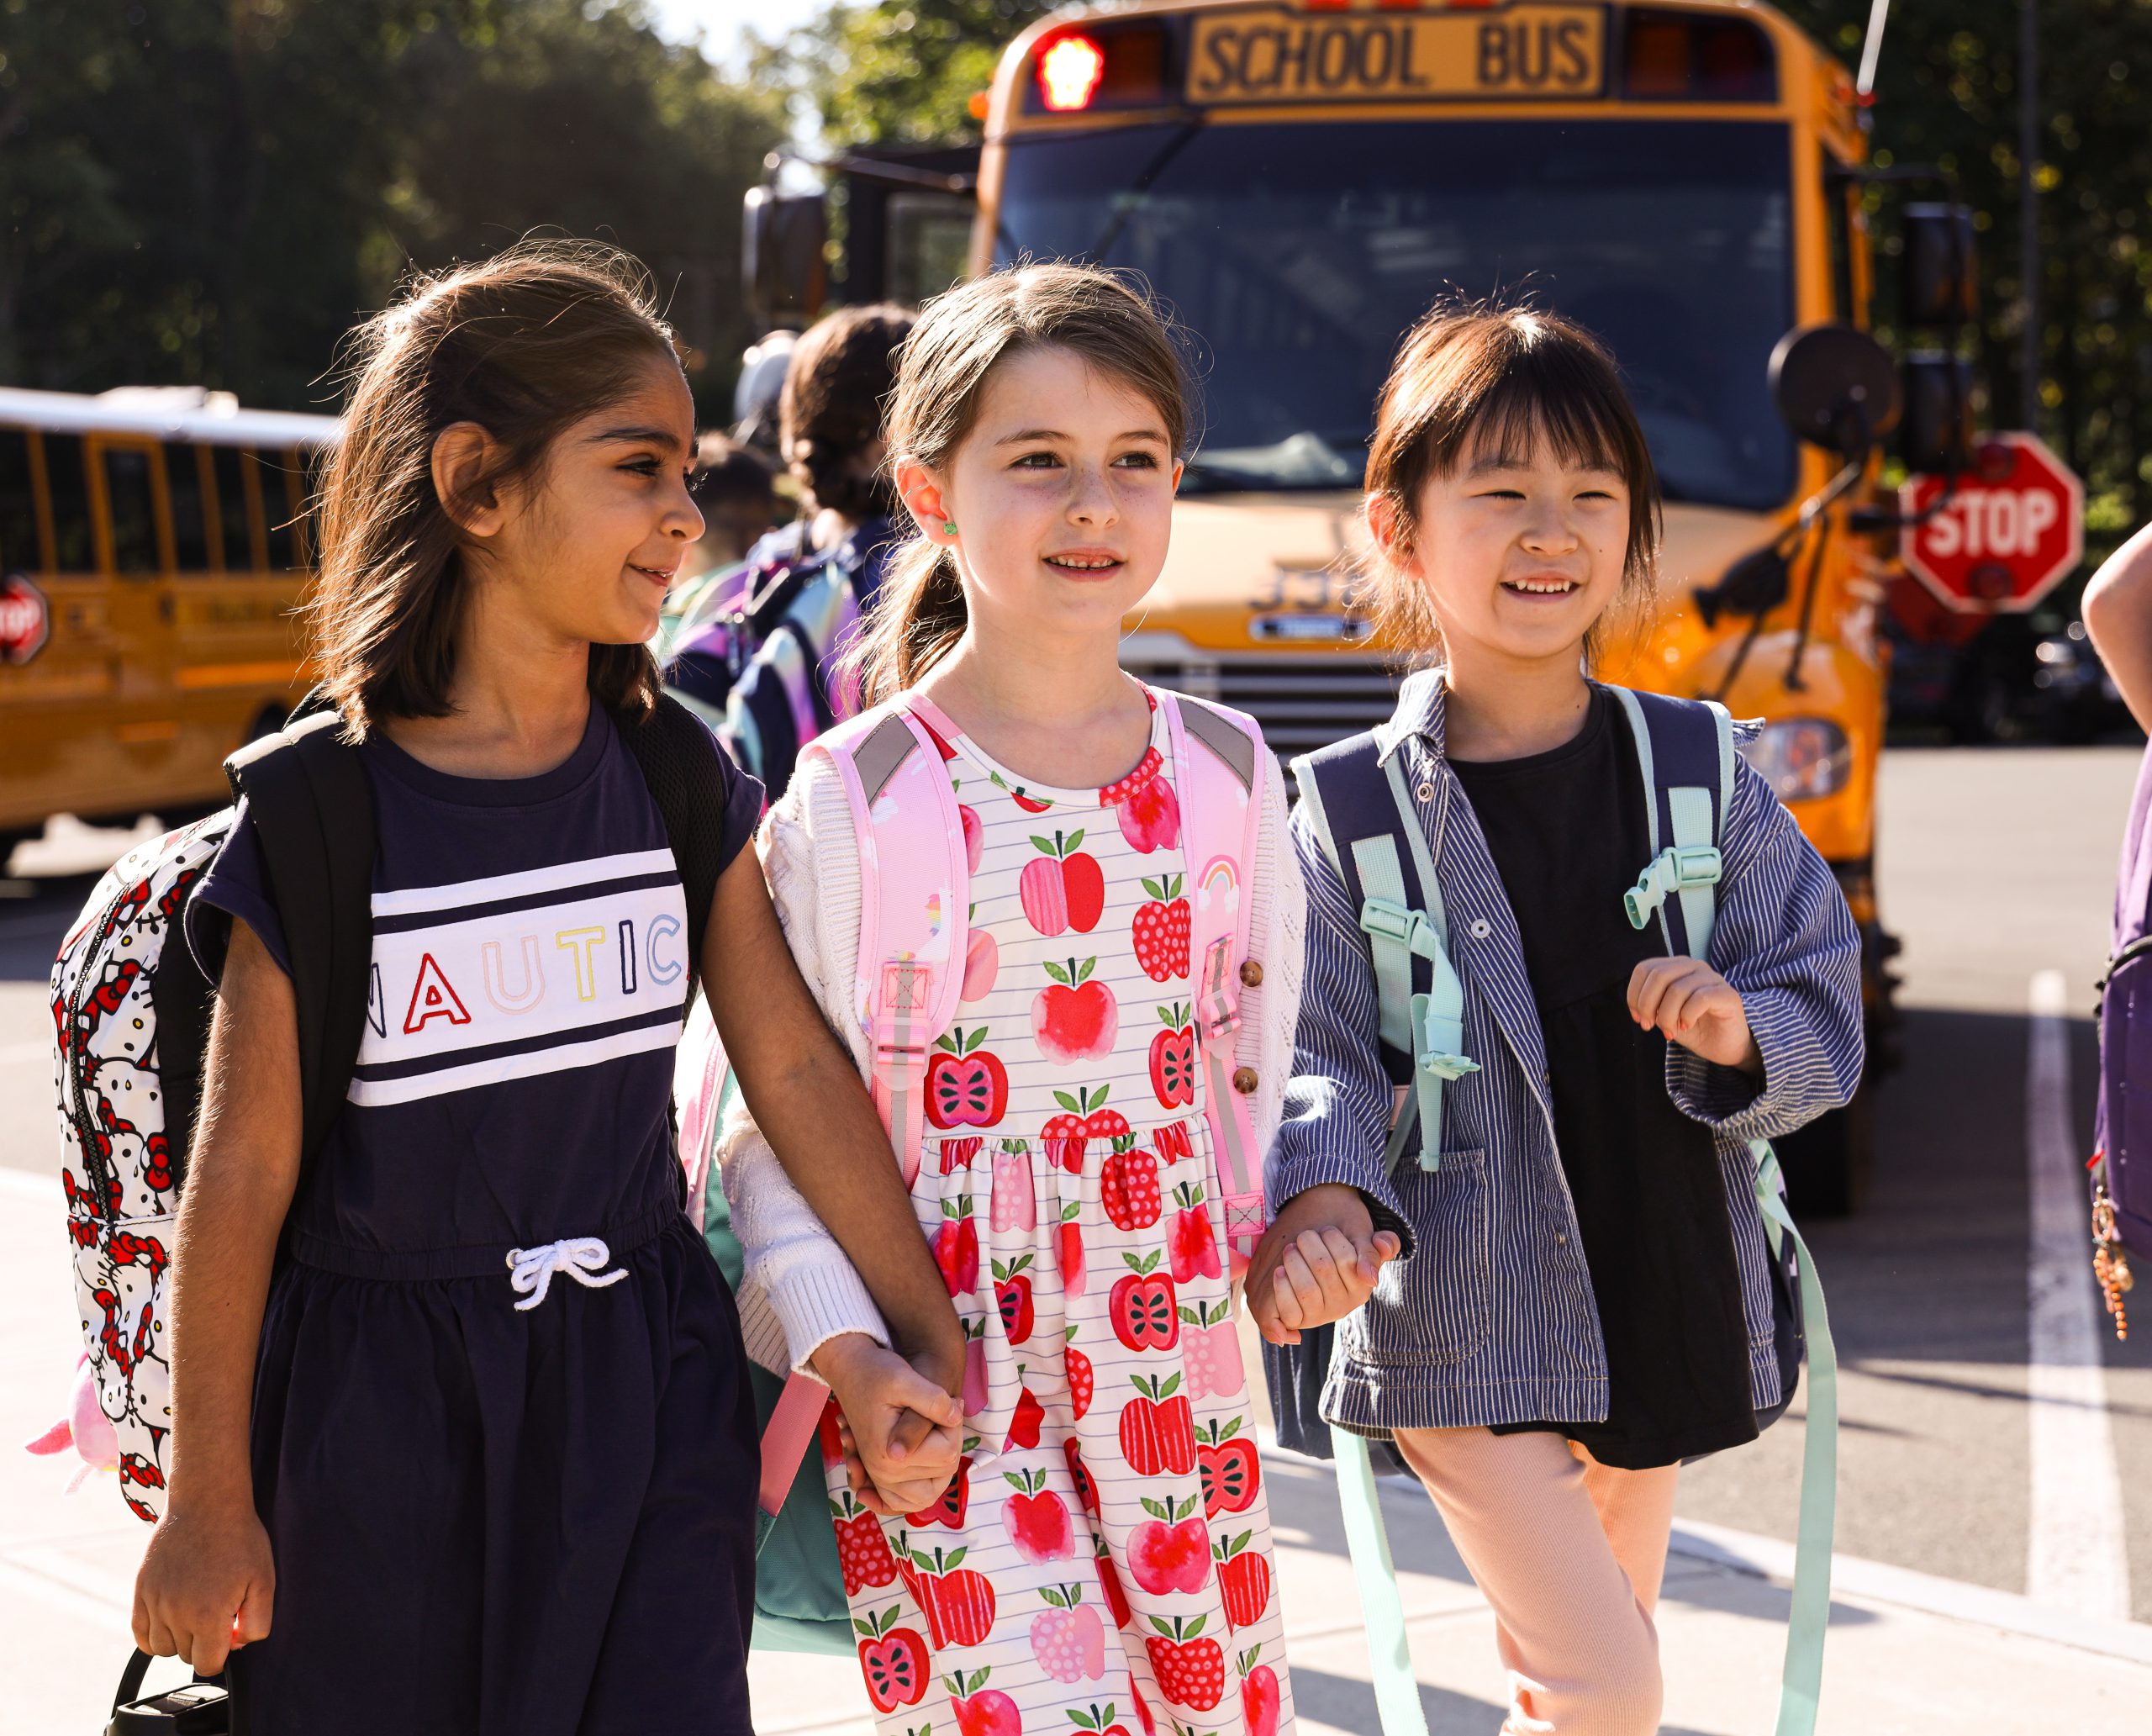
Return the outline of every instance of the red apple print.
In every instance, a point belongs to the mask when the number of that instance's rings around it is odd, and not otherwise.
[[[1051,1607],[1033,1618],[1029,1631],[1034,1658],[1049,1677],[1065,1683],[1103,1676],[1105,1667],[1103,1625],[1097,1610],[1084,1603],[1080,1584],[1041,1588],[1041,1596]]]
[[[1038,1446],[1044,1413],[1042,1405],[1026,1385],[1021,1388],[1012,1416],[1011,1426],[1004,1449],[1034,1448]],[[1020,1365],[1020,1379],[1023,1371]]]
[[[1072,1324],[1064,1329],[1068,1341],[1064,1351],[1065,1369],[1070,1391],[1073,1417],[1079,1422],[1087,1414],[1094,1396],[1095,1380],[1094,1366],[1089,1357],[1076,1348],[1073,1341],[1080,1328]]]
[[[1162,1163],[1168,1165],[1191,1158],[1193,1154],[1188,1122],[1175,1121],[1158,1126],[1152,1130],[1152,1141]]]
[[[1056,1064],[1068,1065],[1102,1057],[1110,1051],[1118,1029],[1118,1004],[1105,982],[1094,977],[1096,958],[1047,963],[1043,966],[1053,982],[1034,999],[1031,1026],[1042,1052]]]
[[[1150,901],[1138,907],[1131,921],[1131,933],[1137,960],[1147,976],[1161,984],[1189,975],[1190,968],[1191,911],[1187,900],[1182,894],[1183,876],[1172,874],[1161,879],[1142,879],[1141,884]]]
[[[1159,1221],[1162,1202],[1156,1159],[1151,1152],[1135,1148],[1132,1137],[1115,1142],[1115,1149],[1100,1168],[1101,1205],[1116,1227],[1126,1232],[1149,1227]]]
[[[905,1514],[908,1524],[923,1528],[939,1523],[953,1531],[961,1531],[965,1524],[970,1493],[971,1459],[968,1456],[960,1459],[956,1475],[933,1506]]]
[[[1216,1641],[1200,1637],[1205,1618],[1167,1620],[1153,1617],[1151,1623],[1158,1633],[1145,1642],[1160,1692],[1171,1703],[1186,1708],[1205,1711],[1214,1708],[1223,1696],[1225,1673],[1224,1653]]]
[[[1170,1279],[1154,1271],[1161,1255],[1155,1250],[1147,1255],[1123,1254],[1131,1272],[1114,1284],[1109,1297],[1109,1315],[1116,1338],[1129,1349],[1171,1349],[1179,1338],[1176,1290]]]
[[[1204,1204],[1205,1194],[1200,1184],[1184,1182],[1174,1188],[1174,1198],[1178,1209],[1168,1232],[1168,1267],[1176,1283],[1184,1285],[1198,1275],[1217,1279],[1221,1271],[1215,1232]]]
[[[847,1596],[854,1595],[863,1587],[888,1586],[896,1580],[898,1568],[883,1532],[880,1518],[862,1507],[847,1491],[830,1502],[833,1527],[839,1553],[841,1570]]]
[[[833,1398],[825,1406],[817,1423],[817,1438],[822,1462],[825,1468],[841,1462],[843,1456],[838,1408]]]
[[[1013,1346],[1026,1343],[1032,1332],[1035,1317],[1032,1280],[1025,1273],[1033,1257],[1024,1253],[1005,1264],[997,1259],[990,1265],[994,1281],[996,1303],[1008,1343]]]
[[[1077,1221],[1081,1209],[1078,1202],[1071,1201],[1063,1208],[1063,1220],[1058,1226],[1056,1249],[1058,1269],[1066,1295],[1083,1295],[1087,1286],[1087,1273],[1081,1227]]]
[[[965,847],[968,868],[973,874],[978,872],[982,859],[984,840],[984,828],[978,814],[968,805],[959,804],[958,810]]]
[[[923,716],[914,711],[913,718],[927,734],[936,747],[944,762],[952,761],[956,757],[956,750],[942,733]]]
[[[984,1687],[992,1670],[985,1667],[967,1676],[961,1672],[944,1679],[957,1723],[958,1736],[1023,1736],[1021,1715],[1015,1701],[1004,1692]]]
[[[1094,1542],[1095,1564],[1102,1591],[1116,1628],[1125,1628],[1131,1617],[1131,1606],[1104,1538],[1095,1538]]]
[[[960,992],[960,1001],[968,1004],[980,1000],[991,992],[998,975],[999,961],[998,943],[990,930],[975,926],[971,929],[967,943],[965,964]]]
[[[1052,799],[1041,799],[1030,796],[1022,786],[1010,786],[997,773],[990,774],[993,784],[1008,793],[1021,811],[1035,815],[1048,811],[1053,805]]]
[[[937,1651],[951,1644],[975,1645],[982,1642],[993,1626],[996,1593],[985,1575],[958,1566],[968,1551],[963,1546],[947,1552],[938,1546],[930,1558],[923,1550],[906,1548],[906,1585],[928,1621],[931,1644]]]
[[[963,1126],[990,1127],[1000,1120],[1007,1107],[1009,1087],[1005,1066],[998,1058],[981,1047],[988,1028],[981,1025],[968,1033],[955,1027],[938,1039],[927,1064],[926,1117],[933,1127],[944,1130]]]
[[[1065,836],[1057,830],[1051,840],[1034,834],[1031,841],[1042,854],[1026,864],[1020,874],[1020,899],[1027,920],[1039,934],[1052,937],[1073,928],[1079,932],[1090,932],[1104,911],[1105,886],[1103,873],[1096,859],[1078,849],[1085,834],[1079,829]]]
[[[985,1355],[984,1319],[965,1322],[966,1354],[961,1403],[963,1414],[969,1417],[985,1408],[989,1395],[989,1383]]]
[[[1063,1452],[1075,1490],[1083,1507],[1095,1517],[1101,1512],[1095,1482],[1082,1458],[1079,1442],[1072,1436],[1064,1442]]]
[[[897,1626],[900,1606],[894,1605],[853,1620],[854,1629],[862,1636],[857,1647],[860,1666],[875,1711],[885,1713],[900,1706],[918,1704],[926,1691],[930,1668],[925,1640],[915,1630]]]
[[[943,1139],[940,1145],[939,1174],[946,1175],[968,1169],[983,1148],[984,1141],[976,1135]]]
[[[1195,1449],[1206,1518],[1245,1511],[1253,1501],[1261,1485],[1260,1458],[1253,1441],[1241,1434],[1242,1421],[1237,1417],[1226,1423],[1214,1420],[1206,1424]]]
[[[1157,1736],[1155,1718],[1136,1682],[1131,1671],[1129,1686],[1132,1702],[1135,1705],[1145,1736]]]
[[[1024,1560],[1034,1564],[1068,1558],[1073,1554],[1074,1537],[1072,1518],[1060,1496],[1047,1489],[1046,1471],[1034,1469],[1003,1475],[1014,1491],[1003,1502],[1003,1525],[1015,1551]]]
[[[934,1237],[933,1252],[951,1295],[969,1294],[977,1285],[978,1275],[978,1245],[971,1196],[966,1195],[953,1200],[943,1200],[941,1207],[944,1220]]]
[[[1165,1028],[1152,1037],[1149,1052],[1149,1074],[1153,1092],[1162,1106],[1169,1107],[1193,1105],[1197,1063],[1195,1034],[1185,1005],[1156,1008]]]
[[[1180,836],[1180,812],[1176,791],[1169,780],[1162,773],[1153,776],[1116,805],[1121,831],[1132,849],[1147,854],[1160,848],[1173,848]]]
[[[995,1234],[1031,1232],[1036,1224],[1036,1197],[1029,1148],[1023,1140],[1012,1138],[1002,1140],[992,1159],[989,1227]]]
[[[1118,805],[1157,776],[1163,765],[1163,757],[1157,747],[1147,746],[1146,751],[1135,768],[1122,778],[1099,789],[1099,801],[1101,807]],[[1155,715],[1156,704],[1153,699],[1150,708]]]
[[[1094,1702],[1086,1710],[1071,1708],[1067,1711],[1068,1719],[1084,1736],[1129,1736],[1125,1726],[1114,1723],[1116,1707],[1109,1702],[1102,1707]]]
[[[1246,1736],[1276,1736],[1280,1706],[1280,1687],[1274,1672],[1269,1666],[1257,1662],[1260,1651],[1259,1646],[1241,1654],[1236,1664],[1241,1677],[1241,1694]]]
[[[1139,1589],[1152,1596],[1200,1591],[1210,1575],[1211,1565],[1208,1530],[1196,1510],[1200,1497],[1191,1496],[1174,1504],[1144,1496],[1140,1505],[1150,1517],[1132,1528],[1126,1548],[1130,1570]]]
[[[1080,1174],[1088,1142],[1093,1132],[1110,1126],[1104,1107],[1111,1087],[1104,1085],[1094,1088],[1081,1087],[1073,1094],[1057,1090],[1053,1094],[1054,1100],[1066,1113],[1050,1117],[1042,1128],[1041,1137],[1050,1164],[1073,1174]],[[1126,1132],[1126,1121],[1116,1116],[1120,1132]]]
[[[1263,1554],[1249,1549],[1253,1532],[1243,1532],[1235,1538],[1221,1539],[1212,1547],[1227,1621],[1235,1630],[1253,1625],[1269,1607],[1273,1579],[1269,1562]]]
[[[1183,1377],[1179,1373],[1169,1377],[1132,1376],[1130,1380],[1140,1396],[1126,1401],[1118,1420],[1118,1435],[1124,1459],[1140,1476],[1153,1476],[1164,1470],[1180,1475],[1195,1469],[1196,1458],[1192,1410],[1186,1395],[1179,1390]]]

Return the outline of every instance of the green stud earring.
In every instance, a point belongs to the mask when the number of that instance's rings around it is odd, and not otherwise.
[[[954,536],[957,533],[957,527],[955,522],[952,520],[944,520],[943,528],[945,535]]]

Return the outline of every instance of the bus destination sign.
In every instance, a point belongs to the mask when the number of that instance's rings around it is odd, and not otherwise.
[[[1527,5],[1429,12],[1301,13],[1279,8],[1221,10],[1198,14],[1194,21],[1185,92],[1189,102],[1206,105],[1372,101],[1589,99],[1602,94],[1606,11],[1599,6]]]

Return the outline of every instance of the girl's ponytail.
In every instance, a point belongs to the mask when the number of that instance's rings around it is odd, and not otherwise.
[[[1052,346],[1072,351],[1094,370],[1131,388],[1153,404],[1165,424],[1176,457],[1185,452],[1190,420],[1180,355],[1165,319],[1139,288],[1097,266],[1049,263],[1001,269],[956,288],[930,301],[898,353],[897,380],[886,409],[884,434],[890,465],[907,460],[943,472],[973,423],[987,377],[998,361],[1027,348]],[[895,551],[877,598],[842,658],[843,677],[857,683],[863,704],[877,704],[917,683],[956,646],[968,622],[961,582],[952,552],[917,535]]]
[[[947,551],[916,536],[894,551],[876,599],[845,659],[847,676],[857,682],[862,704],[873,705],[915,685],[954,647],[967,626],[968,615],[961,583]]]

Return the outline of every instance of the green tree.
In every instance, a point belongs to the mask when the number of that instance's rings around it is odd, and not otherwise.
[[[810,99],[832,143],[945,143],[977,139],[982,128],[970,110],[973,97],[989,87],[1002,50],[1010,40],[1052,8],[1052,0],[873,0],[873,3],[848,5],[839,1],[804,31],[765,53],[763,65],[784,75]]]
[[[0,379],[66,390],[171,381],[229,388],[251,404],[298,408],[322,403],[338,338],[409,269],[485,254],[534,228],[608,236],[646,257],[692,346],[699,391],[721,399],[746,335],[737,309],[738,200],[783,129],[778,98],[726,82],[697,51],[659,40],[636,0],[580,5],[566,0],[0,0]]]

